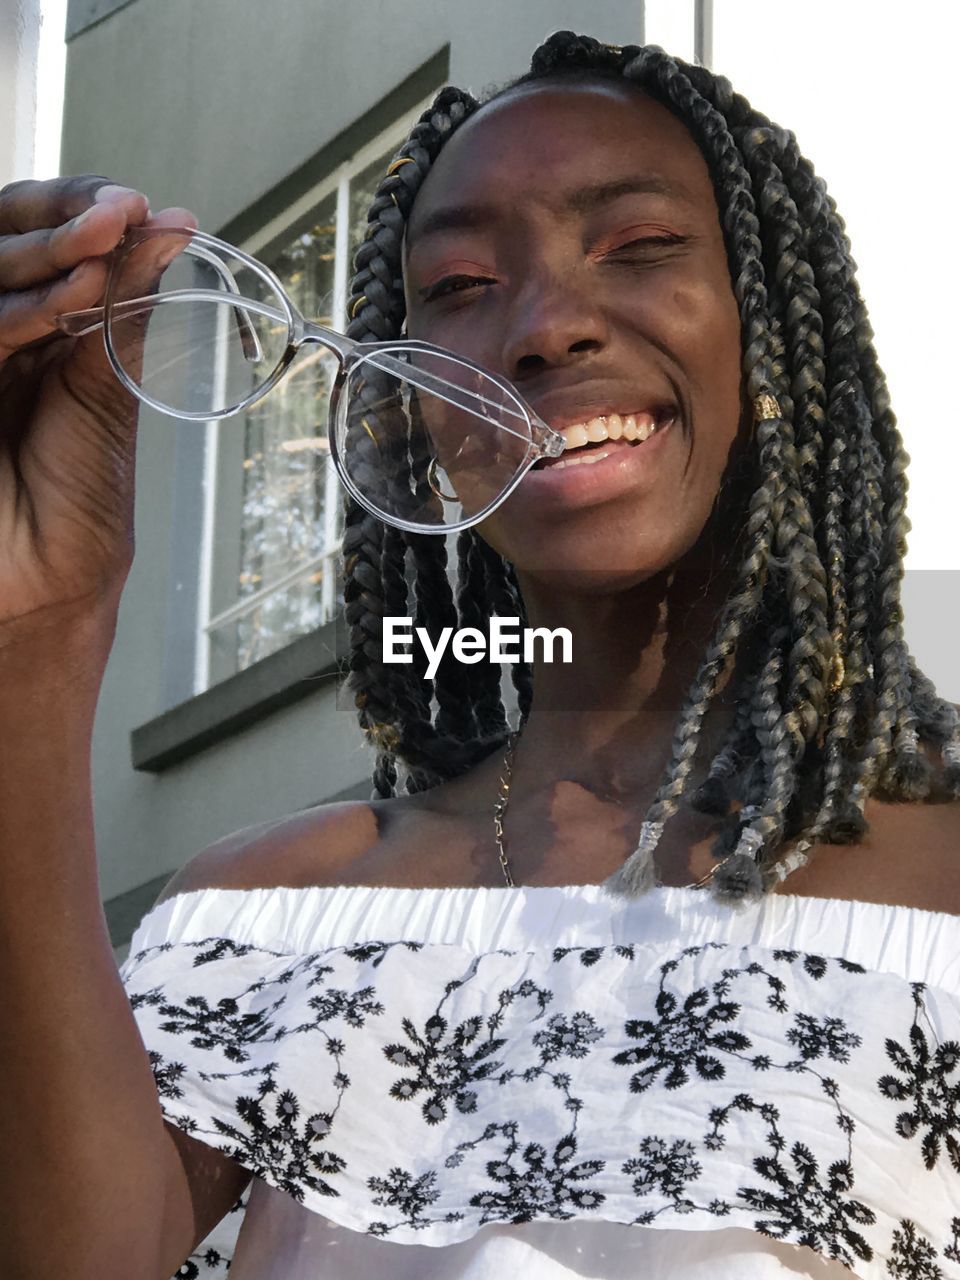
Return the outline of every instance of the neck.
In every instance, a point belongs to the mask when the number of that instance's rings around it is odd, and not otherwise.
[[[536,789],[562,778],[579,782],[601,796],[648,803],[670,759],[677,722],[731,586],[736,565],[733,555],[720,565],[695,554],[672,568],[624,591],[600,595],[548,590],[535,579],[519,576],[530,627],[567,628],[572,636],[572,662],[534,662],[534,701],[522,734],[525,787]],[[718,750],[736,711],[728,692],[732,676],[726,672],[702,724],[707,749]]]

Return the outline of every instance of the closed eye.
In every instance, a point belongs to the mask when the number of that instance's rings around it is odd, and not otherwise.
[[[420,300],[426,303],[454,293],[462,293],[481,286],[493,284],[497,282],[490,278],[465,275],[452,275],[441,279],[430,286],[419,290]]]
[[[617,246],[603,255],[604,259],[622,255],[632,257],[636,257],[645,255],[649,256],[655,251],[659,249],[679,247],[687,242],[688,237],[672,234],[662,236],[637,238]]]

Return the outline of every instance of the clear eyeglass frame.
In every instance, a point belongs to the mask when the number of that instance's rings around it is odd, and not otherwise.
[[[334,355],[339,366],[331,390],[328,417],[328,447],[339,479],[349,494],[365,509],[384,522],[413,533],[445,534],[472,527],[488,517],[510,496],[536,460],[560,456],[566,446],[565,437],[541,419],[510,382],[465,357],[434,344],[409,339],[361,343],[303,316],[273,271],[252,256],[218,238],[195,229],[160,227],[130,229],[113,252],[103,306],[58,315],[56,325],[63,333],[81,337],[103,328],[106,355],[119,381],[144,404],[171,417],[204,422],[228,418],[242,412],[264,398],[285,376],[298,352],[307,344],[317,344]],[[406,519],[376,502],[350,474],[338,440],[337,418],[350,410],[343,400],[351,398],[352,377],[363,365],[393,377],[517,439],[517,470],[481,508],[462,518],[439,524]],[[112,333],[119,323],[170,303],[224,303],[224,289],[232,296],[230,301],[244,358],[254,364],[264,357],[251,316],[258,316],[285,327],[284,349],[269,373],[244,397],[225,407],[197,412],[175,408],[155,398],[133,379],[117,353]],[[118,280],[125,258],[148,237],[184,236],[184,250],[211,268],[220,279],[220,290],[193,288],[120,299],[116,298]],[[256,276],[276,306],[242,294],[226,262],[230,259]],[[432,356],[442,366],[462,371],[472,386],[461,385],[420,366]]]

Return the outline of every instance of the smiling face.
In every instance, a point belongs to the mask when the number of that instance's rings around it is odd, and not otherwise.
[[[522,86],[482,108],[446,144],[418,194],[407,231],[404,270],[409,336],[445,346],[507,377],[546,423],[564,431],[569,443],[561,462],[529,471],[511,497],[477,530],[519,569],[571,570],[598,584],[610,573],[637,583],[674,564],[693,547],[707,520],[741,424],[740,324],[711,182],[705,160],[685,127],[662,106],[629,84],[597,82]]]

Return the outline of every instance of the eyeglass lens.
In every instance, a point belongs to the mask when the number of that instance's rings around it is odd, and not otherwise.
[[[289,342],[289,325],[284,303],[269,280],[223,248],[210,246],[179,230],[132,237],[114,264],[107,296],[107,337],[124,374],[152,402],[175,414],[214,417],[239,406],[260,388],[275,371]],[[133,299],[144,299],[144,305],[135,306]]]
[[[530,422],[519,400],[504,386],[450,354],[398,347],[389,353],[375,352],[351,363],[345,381],[336,425],[338,454],[352,482],[387,520],[398,519],[426,527],[441,528],[481,515],[508,488],[531,452]]]

